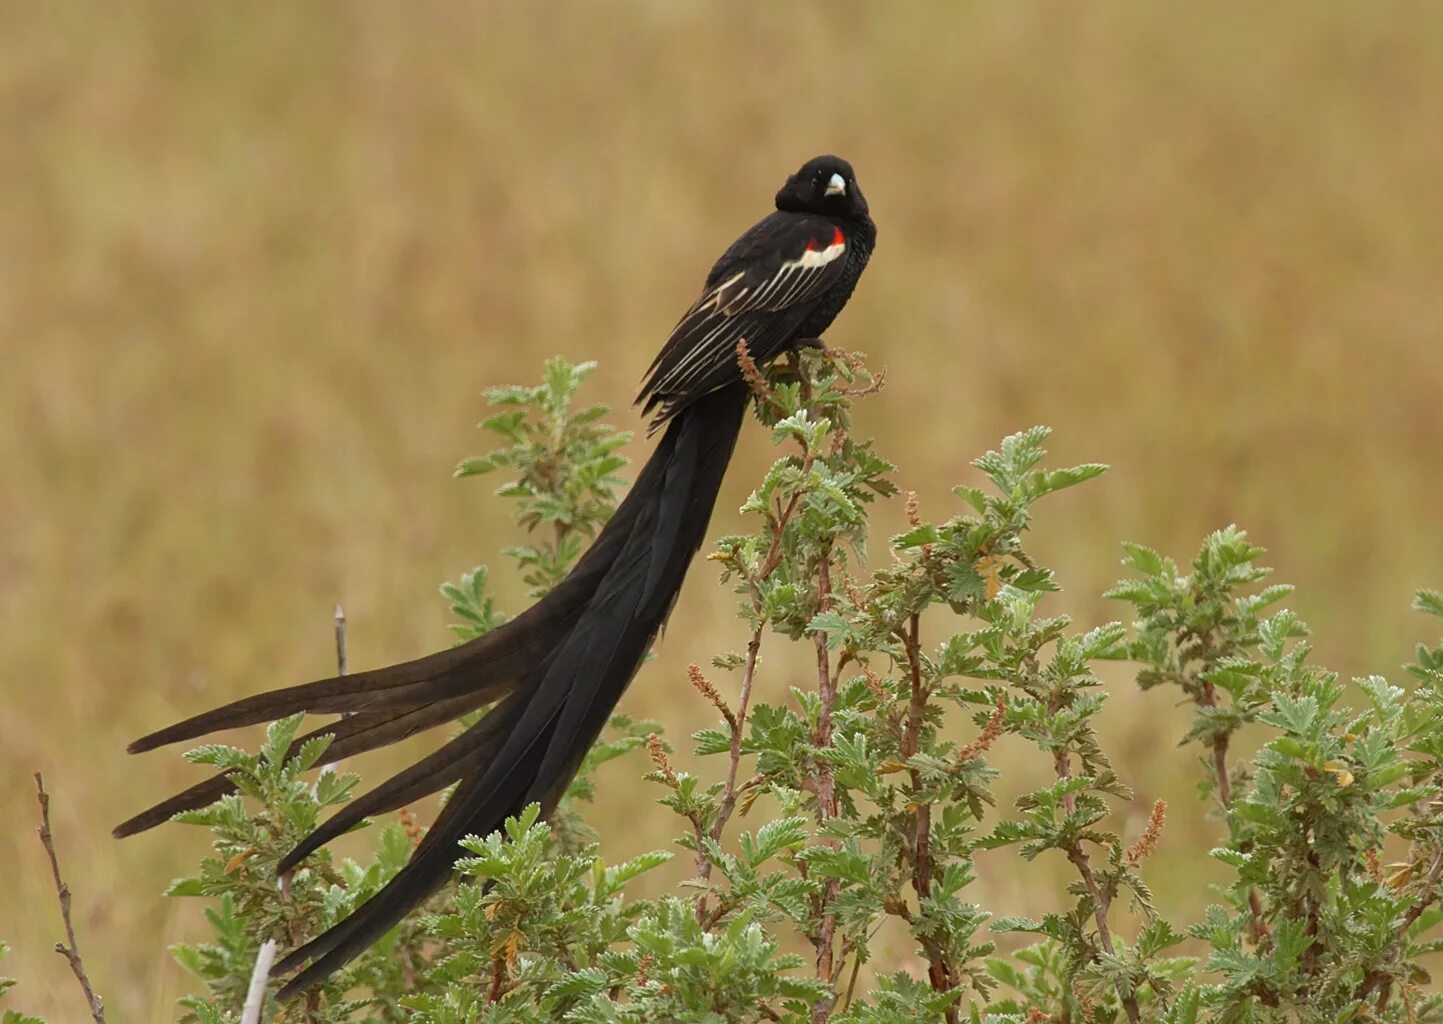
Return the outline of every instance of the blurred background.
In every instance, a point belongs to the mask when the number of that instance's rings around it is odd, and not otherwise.
[[[806,157],[832,150],[853,160],[881,231],[873,267],[829,339],[888,367],[890,387],[857,411],[933,518],[957,510],[949,489],[1002,434],[1039,422],[1055,426],[1055,460],[1111,462],[1111,474],[1043,505],[1033,547],[1067,587],[1053,602],[1089,626],[1125,613],[1099,594],[1116,579],[1123,538],[1187,559],[1204,532],[1235,521],[1252,531],[1318,635],[1318,658],[1347,675],[1398,670],[1429,625],[1406,610],[1414,587],[1443,585],[1443,132],[1443,5],[1286,1],[1266,5],[732,4],[322,4],[10,4],[0,22],[0,807],[0,920],[17,1007],[73,1021],[85,1012],[52,944],[62,933],[40,844],[30,772],[45,771],[84,955],[115,1020],[167,1019],[188,985],[165,945],[204,933],[199,902],[162,899],[163,885],[199,861],[206,835],[177,825],[119,844],[110,826],[199,775],[171,751],[128,760],[123,745],[143,731],[237,695],[330,673],[332,602],[350,614],[352,667],[387,664],[449,643],[436,586],[518,539],[488,480],[450,481],[455,461],[482,449],[483,387],[537,379],[544,356],[601,359],[585,398],[612,402],[623,425],[641,372],[725,244],[769,209],[773,191]],[[1176,921],[1206,902],[1197,861],[1219,833],[1194,795],[1194,754],[1173,749],[1187,715],[1163,692],[1138,693],[1123,667],[1113,677],[1109,740],[1143,812],[1158,794],[1174,803],[1152,878]],[[684,664],[743,643],[728,594],[698,565],[660,651],[621,706],[665,721],[676,742],[712,716],[684,681]],[[627,759],[593,817],[614,857],[667,843],[674,826]],[[977,899],[1009,914],[1048,910],[1055,895],[1012,863],[983,859]],[[745,434],[712,527],[722,534],[772,450],[757,430]],[[1015,790],[1034,770],[1018,750],[998,752]],[[503,605],[519,610],[524,586],[498,572]],[[774,695],[794,680],[779,656],[763,684]],[[879,534],[902,522],[896,502],[880,512]],[[376,778],[394,754],[355,766]]]

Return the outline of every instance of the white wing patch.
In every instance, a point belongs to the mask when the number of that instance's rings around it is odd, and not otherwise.
[[[726,314],[733,315],[752,309],[773,309],[784,308],[799,297],[814,280],[812,273],[833,262],[845,252],[845,242],[837,231],[837,239],[825,248],[808,248],[797,258],[782,263],[775,274],[753,292],[750,288],[743,288],[736,295],[726,296],[724,305],[716,307]],[[737,281],[735,276],[718,287],[715,294],[719,294],[729,285]]]
[[[842,255],[846,244],[842,241],[837,241],[823,249],[809,249],[804,252],[797,262],[804,268],[816,268],[826,265]]]
[[[647,388],[654,396],[685,392],[707,378],[715,368],[731,365],[737,340],[758,325],[753,315],[781,310],[812,297],[830,276],[822,271],[846,252],[846,240],[838,227],[830,243],[823,247],[814,242],[797,257],[781,263],[768,279],[746,285],[747,271],[739,272],[716,284],[676,326],[662,355],[685,339],[686,351],[648,381]]]

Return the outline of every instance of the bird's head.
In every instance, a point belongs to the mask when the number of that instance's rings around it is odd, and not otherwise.
[[[834,217],[849,218],[865,216],[868,212],[868,205],[856,181],[852,166],[846,161],[836,156],[826,155],[811,159],[792,175],[777,193],[775,199],[777,209],[790,212],[821,214]]]

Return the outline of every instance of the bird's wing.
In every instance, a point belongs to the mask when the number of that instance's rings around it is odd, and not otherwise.
[[[847,239],[837,224],[823,217],[777,212],[757,224],[738,240],[714,267],[702,295],[677,324],[648,371],[640,398],[648,412],[656,405],[662,406],[659,422],[702,395],[741,379],[736,355],[738,342],[744,339],[759,364],[775,356],[801,326],[815,301],[840,279],[846,265]]]

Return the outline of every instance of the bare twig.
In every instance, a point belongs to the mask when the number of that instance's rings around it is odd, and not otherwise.
[[[334,635],[338,676],[348,675],[347,626],[347,619],[341,604],[337,603],[333,606],[334,624]],[[321,767],[321,774],[340,772],[342,763],[341,759]],[[341,712],[341,719],[351,717],[352,712]]]
[[[41,817],[41,824],[38,830],[39,837],[49,859],[66,935],[66,943],[55,943],[55,950],[66,958],[71,970],[82,989],[93,1020],[97,1024],[104,1024],[105,1019],[102,999],[94,990],[86,973],[78,947],[71,916],[71,892],[61,874],[51,828],[49,812],[49,795],[44,787],[42,774],[36,770],[34,774]]]
[[[241,1024],[259,1024],[261,1013],[264,1005],[270,971],[274,961],[278,946],[277,941],[272,938],[263,943],[258,952],[249,983],[242,1011]]]
[[[729,719],[730,734],[729,762],[722,800],[711,831],[711,838],[719,841],[725,826],[734,809],[739,790],[737,782],[743,735],[752,692],[761,641],[761,627],[754,630],[747,647],[747,654],[740,686],[739,707],[734,716]],[[710,866],[708,862],[703,878],[709,876]]]
[[[259,1019],[275,956],[277,943],[273,938],[264,942],[258,951],[253,967],[243,1011],[242,1024],[256,1024]],[[336,602],[333,607],[335,645],[338,676],[348,675],[347,622],[342,605]],[[291,894],[290,877],[288,873],[278,880],[282,903],[292,914],[289,930],[292,948],[299,948],[304,939],[304,931]],[[306,1020],[312,1020],[319,1009],[319,996],[312,992],[307,995],[305,1007]],[[339,760],[321,767],[321,774],[339,772],[341,764]],[[349,717],[349,713],[343,713],[342,718]]]
[[[853,965],[842,1007],[844,1013],[849,1008],[852,1003],[856,985],[859,975],[861,960],[861,956],[853,956]]]
[[[347,620],[342,606],[337,602],[334,606],[335,641],[337,660],[338,675],[343,676],[348,674],[347,631]]]

